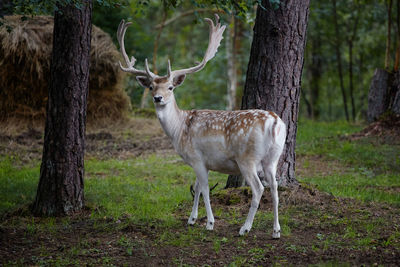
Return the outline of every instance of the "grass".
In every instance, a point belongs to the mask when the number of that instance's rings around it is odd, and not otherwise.
[[[305,157],[309,156],[322,155],[326,161],[337,161],[342,167],[341,172],[334,173],[330,175],[301,177],[301,181],[316,185],[319,189],[341,197],[350,197],[365,201],[372,201],[385,202],[393,204],[400,205],[400,150],[398,145],[394,145],[378,144],[374,137],[357,140],[352,140],[346,137],[355,132],[359,131],[361,127],[356,125],[352,125],[345,122],[338,122],[332,123],[303,121],[299,128],[297,143],[297,154]],[[312,164],[306,163],[307,167],[312,168]]]
[[[16,160],[12,158],[7,157],[0,160],[0,215],[7,211],[11,211],[17,208],[32,202],[35,194],[38,181],[39,167],[27,167],[13,166]]]
[[[176,221],[172,211],[178,208],[181,203],[191,201],[189,190],[190,186],[195,180],[195,175],[191,167],[183,163],[178,156],[162,157],[151,155],[150,156],[126,160],[107,160],[101,161],[94,159],[87,160],[85,164],[86,179],[85,184],[85,194],[86,204],[94,210],[93,216],[112,218],[116,220],[123,217],[129,217],[135,223],[147,223],[159,220],[171,225]],[[14,166],[12,159],[6,158],[0,162],[0,181],[1,185],[0,208],[0,215],[8,211],[14,210],[18,207],[31,203],[35,195],[39,174],[39,166],[29,168]],[[217,183],[223,184],[226,176],[211,171],[209,184],[213,185]],[[200,209],[200,214],[205,213]]]
[[[100,160],[93,157],[85,161],[85,199],[91,213],[90,217],[82,219],[17,217],[6,222],[0,222],[0,229],[10,227],[21,229],[23,238],[34,244],[35,255],[24,255],[25,259],[10,261],[4,264],[25,265],[27,261],[33,265],[82,265],[87,260],[94,265],[122,265],[123,260],[140,257],[145,263],[158,257],[157,251],[164,255],[174,251],[166,265],[192,266],[194,258],[215,257],[216,261],[204,261],[201,265],[206,266],[221,265],[218,259],[223,257],[225,266],[247,266],[262,265],[266,262],[276,265],[290,265],[299,260],[304,263],[304,255],[326,255],[312,262],[325,266],[348,265],[340,259],[328,255],[338,255],[345,251],[351,254],[368,254],[390,255],[395,251],[400,251],[400,223],[389,219],[393,208],[400,206],[400,156],[399,147],[379,144],[371,140],[352,140],[345,137],[360,130],[361,126],[348,124],[344,122],[327,123],[300,121],[297,144],[297,154],[305,159],[303,168],[312,169],[322,164],[324,168],[336,167],[326,174],[316,172],[298,177],[305,188],[316,188],[334,195],[331,203],[308,205],[280,205],[281,241],[270,241],[273,217],[269,203],[257,212],[252,231],[248,236],[238,238],[237,233],[247,214],[248,202],[243,208],[242,198],[246,188],[234,192],[227,205],[212,205],[216,221],[216,230],[212,232],[206,231],[200,218],[206,215],[202,204],[199,210],[199,223],[192,227],[182,227],[190,213],[192,202],[189,187],[195,180],[194,171],[177,156],[162,156],[156,154],[123,160]],[[39,174],[39,162],[24,164],[17,158],[5,157],[0,160],[0,216],[29,204],[34,200]],[[210,187],[218,182],[220,186],[216,190],[223,198],[226,191],[220,190],[226,180],[226,175],[210,172]],[[370,203],[379,205],[378,215],[356,202],[344,202],[336,197],[354,198],[365,204]],[[69,234],[71,239],[55,251],[43,244],[43,240],[62,242]],[[80,224],[89,225],[90,233],[78,232],[89,226],[75,226]],[[353,259],[351,255],[345,259]],[[281,203],[286,200],[281,197]],[[386,207],[382,212],[380,207]]]

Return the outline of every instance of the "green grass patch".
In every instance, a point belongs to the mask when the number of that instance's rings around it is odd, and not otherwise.
[[[127,216],[138,222],[148,223],[160,220],[170,223],[175,223],[175,218],[172,212],[176,209],[183,203],[192,201],[189,189],[191,184],[195,182],[195,175],[191,167],[183,163],[177,156],[163,157],[153,155],[149,157],[123,161],[119,160],[99,161],[89,161],[86,166],[87,179],[86,180],[86,197],[88,205],[93,205],[100,208],[97,215],[102,216],[109,216],[116,218],[123,216]],[[210,185],[224,178],[222,175],[217,175],[211,172]]]
[[[19,207],[28,203],[31,203],[34,199],[35,194],[38,182],[39,174],[39,166],[33,167],[17,167],[13,165],[16,159],[9,158],[8,157],[0,159],[0,215],[6,212],[14,210]]]
[[[86,204],[94,210],[93,216],[114,218],[129,217],[136,222],[148,223],[160,220],[170,223],[176,222],[172,212],[184,203],[191,203],[191,197],[189,189],[195,180],[195,174],[191,167],[183,163],[178,156],[164,157],[153,155],[148,157],[128,160],[111,160],[101,161],[93,159],[87,160],[85,164],[85,194]],[[6,158],[0,162],[0,181],[1,185],[0,208],[0,214],[14,210],[19,206],[31,204],[34,199],[39,177],[39,166],[29,168],[14,166],[12,159]],[[224,184],[226,176],[212,172],[210,176],[210,186],[218,182]],[[187,210],[189,217],[190,209]]]
[[[335,160],[344,166],[341,170],[345,173],[336,173],[321,177],[303,177],[302,181],[308,182],[314,184],[320,189],[342,197],[350,197],[365,201],[374,201],[385,202],[393,204],[400,204],[400,146],[381,144],[372,138],[365,138],[357,140],[352,140],[345,137],[353,133],[359,131],[362,127],[344,122],[321,122],[303,121],[299,123],[299,129],[297,143],[297,153],[302,156],[309,156],[318,155],[323,157],[326,161]],[[305,168],[312,168],[313,162],[305,161]]]
[[[336,196],[343,197],[349,197],[365,201],[372,201],[385,202],[393,204],[400,204],[400,195],[398,191],[400,187],[400,181],[399,176],[394,174],[386,175],[380,175],[369,177],[357,172],[345,173],[347,174],[325,176],[323,177],[307,177],[302,179],[302,180],[316,185],[321,190],[331,193]]]
[[[359,131],[364,127],[361,125],[350,124],[345,121],[323,122],[308,120],[300,120],[298,124],[297,145],[298,149],[305,145],[305,149],[309,149],[310,142],[317,141],[322,138],[334,136],[346,136]]]

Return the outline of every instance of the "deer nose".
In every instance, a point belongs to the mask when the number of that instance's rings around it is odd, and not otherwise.
[[[154,102],[161,102],[162,98],[162,96],[154,96]]]

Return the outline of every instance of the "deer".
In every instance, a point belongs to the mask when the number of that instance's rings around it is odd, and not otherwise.
[[[280,239],[280,226],[278,216],[278,197],[276,173],[278,161],[282,153],[286,138],[286,125],[274,112],[255,109],[230,111],[218,110],[182,110],[178,107],[174,95],[174,90],[184,82],[186,75],[198,72],[204,68],[207,62],[214,57],[223,37],[223,33],[226,27],[220,24],[219,16],[215,14],[215,23],[209,18],[204,19],[209,25],[209,43],[202,61],[192,67],[172,71],[170,60],[168,60],[167,75],[159,76],[150,71],[147,59],[145,59],[145,70],[134,68],[136,60],[133,56],[129,59],[124,46],[124,38],[126,30],[131,23],[122,20],[118,27],[117,36],[122,56],[125,61],[126,67],[119,60],[119,65],[122,70],[134,75],[141,86],[150,90],[158,119],[165,133],[170,139],[176,152],[182,157],[183,161],[192,167],[196,175],[194,187],[194,198],[192,210],[187,223],[193,226],[197,219],[200,193],[203,197],[207,217],[206,230],[213,230],[215,221],[210,203],[210,196],[208,180],[208,174],[210,170],[227,174],[242,175],[252,191],[251,205],[244,225],[240,228],[239,235],[244,235],[250,231],[257,210],[264,191],[264,186],[257,173],[262,172],[270,187],[274,217],[272,238]]]

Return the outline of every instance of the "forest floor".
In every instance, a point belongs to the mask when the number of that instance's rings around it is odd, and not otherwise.
[[[104,129],[88,129],[86,155],[85,210],[70,217],[50,218],[34,218],[29,211],[29,204],[33,201],[38,180],[44,129],[37,126],[21,131],[1,126],[0,140],[0,265],[61,266],[73,265],[148,266],[170,265],[189,266],[324,265],[400,265],[400,146],[399,131],[381,129],[377,134],[343,122],[325,123],[306,121],[300,122],[297,144],[297,175],[300,185],[292,188],[280,188],[280,222],[282,231],[280,240],[272,240],[272,217],[270,190],[265,191],[251,231],[244,238],[237,234],[247,215],[251,196],[250,188],[223,189],[227,176],[212,172],[210,176],[210,185],[219,184],[211,193],[211,203],[216,220],[214,231],[207,231],[204,206],[199,211],[199,219],[195,226],[187,226],[186,222],[191,210],[192,200],[189,189],[195,179],[193,171],[178,158],[155,118],[132,118],[128,121]]]

